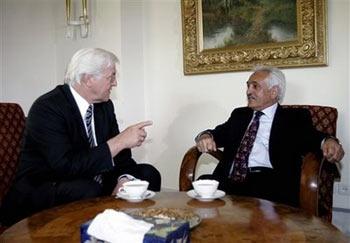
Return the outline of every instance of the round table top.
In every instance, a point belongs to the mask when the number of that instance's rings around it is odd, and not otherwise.
[[[202,218],[200,224],[191,230],[191,242],[292,242],[349,242],[348,238],[333,225],[317,217],[308,215],[299,209],[261,199],[233,196],[228,196],[209,202],[201,202],[187,196],[185,192],[160,192],[150,199],[137,203],[133,203],[111,197],[105,197],[79,201],[45,210],[21,221],[6,230],[0,237],[0,242],[80,242],[80,225],[93,218],[99,213],[109,208],[128,212],[148,208],[177,208],[191,210]]]

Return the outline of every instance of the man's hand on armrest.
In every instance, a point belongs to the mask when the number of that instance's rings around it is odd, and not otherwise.
[[[199,151],[203,153],[209,152],[212,151],[216,151],[217,149],[216,144],[214,140],[212,135],[208,132],[203,132],[205,133],[198,134],[200,135],[196,137],[195,142],[196,140],[196,145]]]
[[[329,162],[338,162],[342,159],[344,155],[344,151],[341,144],[338,139],[337,139],[333,137],[329,137],[325,139],[322,145],[322,149],[323,155]]]

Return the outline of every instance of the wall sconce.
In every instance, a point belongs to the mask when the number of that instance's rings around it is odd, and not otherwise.
[[[67,27],[66,38],[71,38],[73,37],[74,27],[80,27],[80,34],[81,38],[86,38],[88,37],[89,27],[89,21],[87,13],[87,0],[82,0],[82,14],[83,15],[79,16],[79,20],[71,20],[71,0],[66,0],[66,9]]]

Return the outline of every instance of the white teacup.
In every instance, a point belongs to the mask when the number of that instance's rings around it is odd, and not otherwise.
[[[206,179],[204,180],[198,180],[193,182],[192,184],[195,191],[198,195],[204,198],[209,198],[213,197],[218,188],[219,182],[215,180],[210,180]]]
[[[142,198],[142,197],[147,190],[149,183],[149,182],[141,180],[135,180],[133,181],[129,181],[124,183],[123,185],[119,190],[120,192],[124,192],[125,193],[131,198]]]

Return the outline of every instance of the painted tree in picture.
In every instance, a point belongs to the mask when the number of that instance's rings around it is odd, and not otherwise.
[[[203,43],[204,49],[223,48],[234,46],[252,45],[283,42],[294,41],[297,39],[297,0],[202,0]]]

